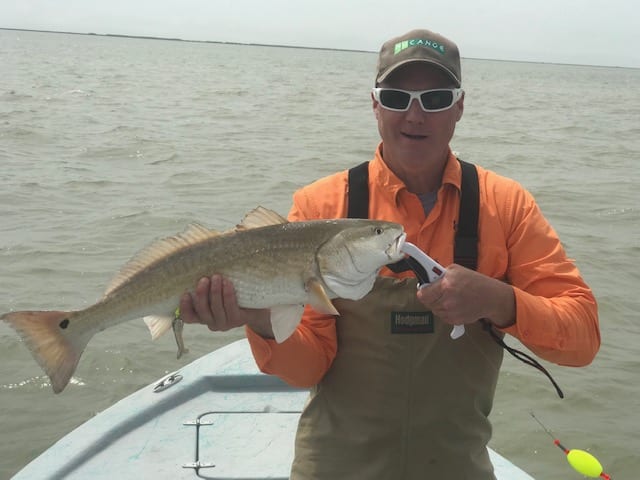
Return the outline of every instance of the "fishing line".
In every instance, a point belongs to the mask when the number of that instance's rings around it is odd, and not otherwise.
[[[604,480],[614,480],[609,474],[604,473],[601,463],[592,455],[584,450],[572,449],[568,449],[561,444],[560,442],[542,422],[530,411],[531,416],[553,440],[553,443],[561,449],[565,453],[568,462],[578,473],[591,478],[601,478]]]
[[[604,472],[601,464],[597,458],[588,452],[580,449],[567,449],[538,418],[530,411],[531,416],[553,440],[553,443],[565,453],[568,462],[572,468],[582,475],[591,478],[600,478],[604,480],[613,480],[612,476]],[[510,353],[517,359],[537,369],[547,376],[555,388],[560,398],[564,398],[564,394],[556,382],[547,370],[538,362],[530,356],[523,352],[507,345],[504,341],[495,331],[489,322],[485,319],[480,319],[482,326],[499,345]],[[481,347],[472,336],[468,336],[472,344],[477,348],[490,364],[495,365],[492,360]]]

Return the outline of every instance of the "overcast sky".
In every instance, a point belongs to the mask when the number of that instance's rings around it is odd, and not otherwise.
[[[640,0],[466,0],[448,1],[308,0],[0,0],[0,27],[171,37],[186,39],[273,44],[377,51],[384,40],[414,28],[428,28],[439,32],[457,42],[463,57],[634,67],[640,68]]]

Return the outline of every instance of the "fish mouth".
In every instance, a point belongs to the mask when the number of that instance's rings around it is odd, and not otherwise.
[[[404,256],[403,250],[402,250],[406,240],[406,233],[402,232],[389,247],[385,252],[390,260],[401,260]]]

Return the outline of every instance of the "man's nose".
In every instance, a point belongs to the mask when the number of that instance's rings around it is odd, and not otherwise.
[[[418,98],[412,99],[407,112],[407,117],[411,119],[415,118],[418,119],[422,119],[425,113],[422,107]]]

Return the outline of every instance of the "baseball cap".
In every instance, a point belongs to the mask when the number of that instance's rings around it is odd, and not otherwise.
[[[423,29],[412,30],[401,36],[390,39],[382,45],[379,55],[376,79],[376,85],[386,79],[393,71],[406,64],[414,62],[423,62],[432,64],[438,67],[451,77],[455,82],[457,87],[461,87],[461,68],[458,47],[452,41],[437,33]]]

